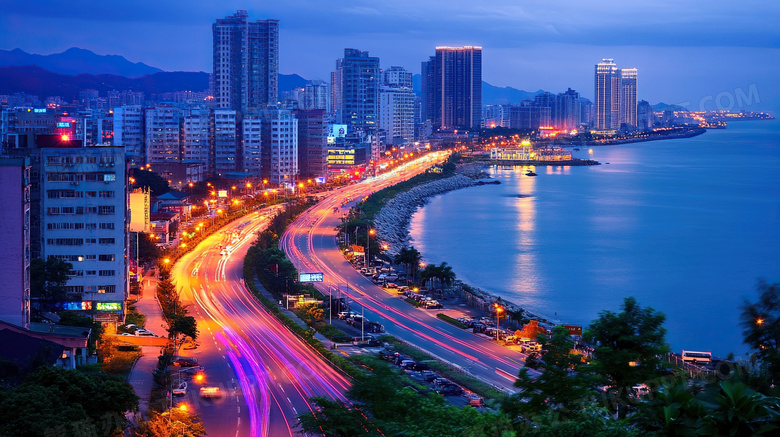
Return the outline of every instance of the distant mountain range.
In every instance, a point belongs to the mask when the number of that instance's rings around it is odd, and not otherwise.
[[[15,66],[29,66],[33,65],[54,73],[69,75],[75,75],[86,73],[95,75],[106,74],[117,75],[132,78],[162,72],[163,70],[140,63],[133,63],[121,56],[115,55],[98,55],[91,51],[73,47],[61,53],[47,55],[29,54],[18,48],[10,51],[0,49],[0,67]]]
[[[531,99],[536,95],[545,91],[541,90],[530,92],[510,87],[496,87],[484,81],[482,83],[482,105],[493,105],[514,103],[518,103],[522,100]],[[421,77],[418,73],[413,76],[413,88],[415,93],[421,97]]]
[[[657,103],[659,104],[651,105],[654,111],[659,112],[666,111],[664,110],[670,109],[673,111],[688,111],[688,109],[680,105],[668,104],[661,102]]]

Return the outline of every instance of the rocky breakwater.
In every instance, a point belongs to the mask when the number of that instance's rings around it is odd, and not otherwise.
[[[388,244],[388,253],[393,256],[409,245],[409,228],[411,217],[418,207],[425,205],[430,197],[450,191],[463,188],[487,183],[479,180],[488,176],[476,166],[467,166],[459,169],[455,176],[422,184],[396,196],[389,201],[374,218],[374,225],[380,239]]]

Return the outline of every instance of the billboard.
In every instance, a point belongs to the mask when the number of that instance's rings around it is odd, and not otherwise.
[[[94,302],[96,306],[96,310],[101,311],[122,311],[122,302]]]
[[[228,191],[226,190],[218,190],[218,194],[217,192],[219,198],[227,198],[228,196]]]
[[[330,126],[330,132],[329,136],[331,136],[335,138],[342,138],[346,137],[347,133],[347,125],[345,124],[333,124],[331,125]]]
[[[575,336],[581,336],[582,334],[582,326],[574,325],[563,325],[563,327],[567,328],[569,331],[570,335]]]
[[[301,272],[299,275],[299,282],[303,283],[308,282],[323,282],[324,276],[322,272],[307,273]]]

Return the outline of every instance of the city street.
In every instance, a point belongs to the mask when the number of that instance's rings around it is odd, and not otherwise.
[[[294,335],[263,308],[243,284],[243,261],[247,250],[256,237],[256,232],[265,227],[278,207],[272,207],[238,219],[204,241],[194,250],[180,259],[173,268],[172,276],[185,304],[189,305],[190,314],[196,317],[200,331],[199,346],[193,350],[181,350],[179,354],[196,357],[205,369],[205,379],[199,382],[189,381],[188,395],[179,399],[201,415],[209,435],[228,436],[282,436],[295,434],[298,414],[312,410],[307,399],[312,396],[323,396],[345,401],[344,393],[349,387],[348,379],[329,365],[323,358]],[[222,396],[212,399],[201,399],[199,389],[205,386],[218,386]]]
[[[354,201],[380,189],[406,179],[430,165],[420,163],[409,167],[405,172],[397,171],[388,173],[374,180],[358,184],[334,192],[315,207],[303,214],[289,227],[282,240],[281,245],[300,272],[323,272],[325,281],[319,285],[323,293],[328,293],[329,288],[338,287],[342,296],[347,296],[351,302],[351,309],[359,313],[364,310],[367,319],[384,325],[387,333],[396,336],[486,382],[506,391],[515,391],[512,386],[523,363],[524,355],[454,326],[437,318],[435,310],[416,309],[399,298],[390,295],[353,268],[346,260],[338,248],[335,229],[341,222],[341,214],[347,211]]]

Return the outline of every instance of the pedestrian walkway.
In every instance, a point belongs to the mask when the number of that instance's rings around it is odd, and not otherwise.
[[[149,407],[149,401],[153,385],[153,372],[157,368],[158,358],[163,349],[158,346],[141,346],[142,355],[133,366],[128,381],[139,398],[139,410],[144,415]],[[146,316],[145,328],[157,335],[163,337],[167,337],[167,325],[163,318],[161,308],[157,300],[156,293],[157,280],[154,276],[142,280],[140,286],[141,295],[134,305],[137,310]]]

